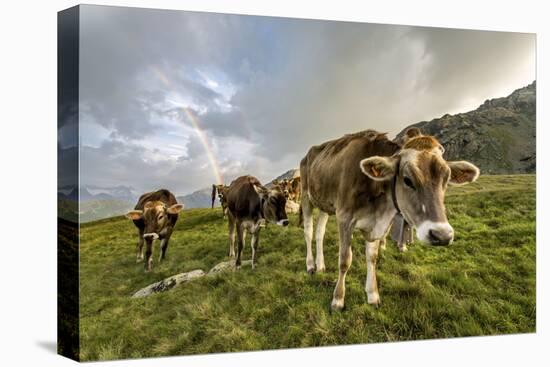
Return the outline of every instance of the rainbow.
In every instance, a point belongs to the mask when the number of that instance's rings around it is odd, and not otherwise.
[[[204,131],[200,126],[200,122],[196,115],[187,107],[182,107],[186,115],[193,126],[204,148],[213,171],[217,184],[223,184],[223,179],[219,165],[216,159],[211,146]]]
[[[223,184],[223,178],[218,162],[215,157],[214,152],[205,132],[201,127],[200,121],[193,111],[187,107],[181,107],[190,123],[191,123],[205,151],[207,156],[215,178],[217,184]],[[157,77],[166,87],[171,88],[172,84],[163,72],[159,68],[155,66],[151,66],[152,71]]]

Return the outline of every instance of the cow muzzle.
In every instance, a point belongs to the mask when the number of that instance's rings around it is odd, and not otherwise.
[[[159,238],[159,235],[156,233],[145,233],[143,236],[144,239],[147,240],[155,240]]]
[[[453,240],[454,236],[454,231],[450,224],[446,222],[436,222],[426,221],[421,224],[417,229],[417,235],[418,239],[431,245],[436,246],[446,246],[451,244]]]
[[[289,220],[287,219],[283,219],[278,221],[277,222],[276,224],[280,226],[287,226],[289,224]]]

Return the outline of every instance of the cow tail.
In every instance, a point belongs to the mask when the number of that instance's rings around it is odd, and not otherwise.
[[[211,196],[212,202],[211,207],[213,210],[214,206],[216,195],[217,188],[215,184],[213,184],[212,187],[212,192]]]
[[[299,211],[298,215],[299,213],[299,220],[298,225],[301,226],[303,225],[303,214],[302,205],[300,205]]]

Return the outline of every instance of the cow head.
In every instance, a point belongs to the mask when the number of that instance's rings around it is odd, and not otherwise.
[[[418,135],[407,140],[400,152],[390,157],[375,156],[360,161],[360,168],[367,176],[376,181],[395,180],[395,196],[398,206],[406,220],[417,229],[417,236],[419,240],[435,245],[447,245],[452,242],[454,235],[453,229],[448,222],[445,210],[444,201],[445,192],[448,184],[455,185],[467,184],[475,181],[479,175],[479,169],[474,165],[465,161],[445,161],[442,156],[443,148],[434,137]]]
[[[126,217],[133,220],[143,219],[145,225],[143,238],[148,241],[163,238],[167,233],[168,228],[172,221],[171,220],[173,216],[178,214],[185,206],[182,204],[175,204],[169,207],[164,203],[160,201],[150,201],[144,204],[144,210],[133,210],[127,213]]]
[[[275,186],[278,186],[287,200],[297,201],[299,195],[300,189],[300,177],[297,177],[290,179],[275,180],[271,183]]]
[[[278,225],[287,226],[289,223],[285,208],[286,206],[286,200],[285,196],[278,186],[272,189],[269,189],[262,186],[254,185],[253,186],[260,199],[260,203],[264,217],[267,221]]]
[[[272,183],[273,187],[280,190],[282,192],[286,199],[289,199],[289,190],[288,192],[289,184],[289,180],[287,179],[282,179],[280,180],[276,179],[272,181]]]

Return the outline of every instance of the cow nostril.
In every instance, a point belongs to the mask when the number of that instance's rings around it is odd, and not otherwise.
[[[158,238],[158,235],[155,233],[147,233],[143,235],[143,238],[147,240],[148,239],[153,239],[153,240]]]
[[[289,223],[289,221],[287,220],[283,220],[282,223],[283,226],[287,226]]]
[[[436,230],[429,230],[428,235],[429,233],[429,239],[432,244],[437,245],[449,245],[453,238],[452,232],[449,233]]]

